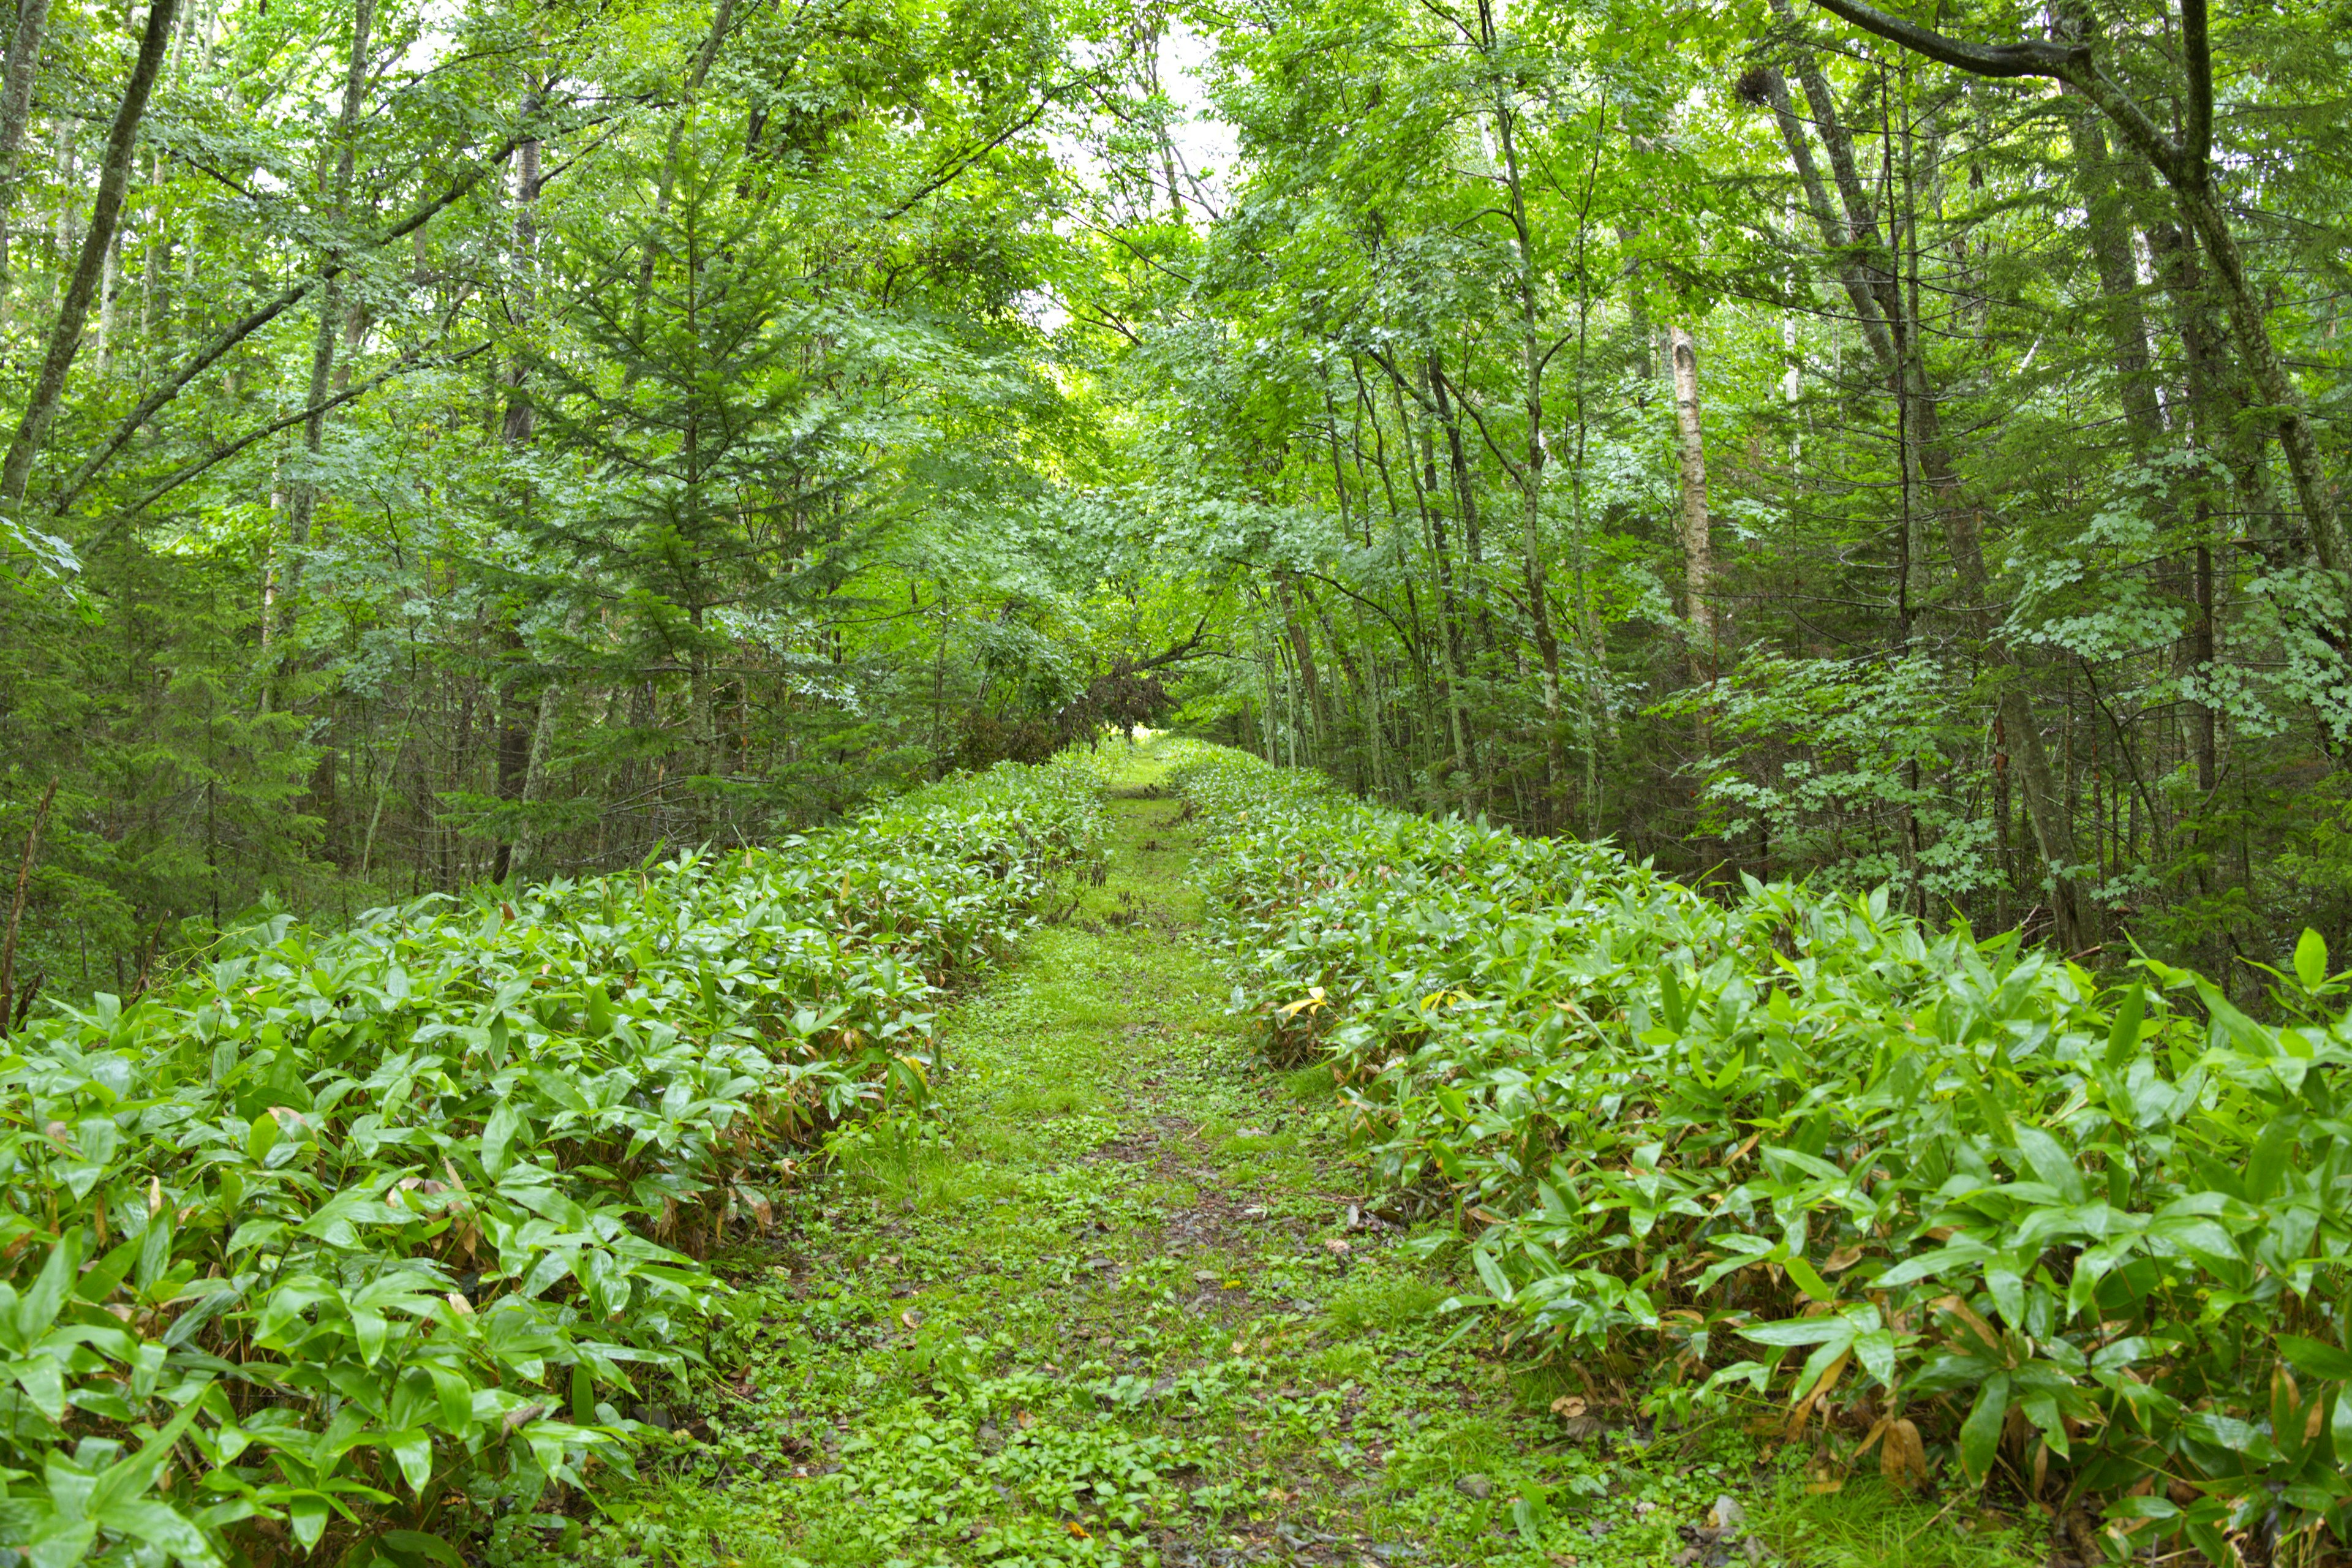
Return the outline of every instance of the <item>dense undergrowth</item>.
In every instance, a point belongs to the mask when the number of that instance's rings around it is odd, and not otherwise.
[[[2283,1024],[2254,1022],[2199,975],[2144,960],[2105,980],[2051,954],[1890,915],[1883,896],[1841,899],[1753,881],[1731,902],[1715,902],[1603,847],[1374,809],[1239,752],[1199,748],[1175,772],[1216,846],[1207,863],[1213,906],[1244,974],[1236,1003],[1256,1015],[1279,1061],[1328,1060],[1390,1179],[1462,1216],[1485,1298],[1522,1343],[1562,1357],[1596,1402],[1639,1396],[1652,1412],[1686,1416],[1752,1388],[1785,1396],[1784,1434],[1811,1435],[1829,1467],[1872,1459],[1896,1485],[1996,1483],[2060,1510],[2082,1549],[2118,1558],[2169,1542],[2217,1563],[2310,1561],[2352,1539],[2352,1352],[2345,1349],[2352,1207],[2347,983],[2307,933],[2274,993]]]
[[[698,1262],[733,1224],[763,1227],[795,1162],[846,1118],[923,1097],[936,996],[1030,924],[1055,874],[1099,853],[1095,764],[1076,755],[952,781],[835,829],[741,853],[688,855],[636,873],[381,910],[331,936],[273,921],[230,940],[205,967],[131,1002],[59,1010],[10,1041],[0,1080],[0,1539],[36,1563],[278,1561],[320,1551],[347,1563],[459,1563],[453,1542],[555,1488],[586,1489],[599,1465],[628,1468],[639,1385],[685,1371],[715,1282]]]

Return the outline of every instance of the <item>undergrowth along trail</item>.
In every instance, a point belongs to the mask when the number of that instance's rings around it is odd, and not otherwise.
[[[658,1427],[632,1419],[646,1394],[695,1369],[714,1282],[702,1259],[724,1237],[772,1222],[775,1201],[824,1133],[921,1103],[940,984],[980,971],[1029,926],[1060,868],[1094,863],[1094,776],[1084,755],[967,777],[772,848],[688,856],[593,880],[426,899],[325,935],[279,919],[230,936],[208,963],[141,995],[40,1017],[0,1052],[0,1568],[83,1563],[449,1564],[544,1504],[604,1495]]]
[[[835,1138],[834,1173],[795,1192],[768,1242],[719,1258],[741,1291],[696,1402],[639,1413],[680,1432],[656,1479],[585,1528],[541,1515],[509,1532],[501,1552],[661,1568],[1087,1563],[1189,1568],[1273,1562],[1423,1568],[1474,1563],[1611,1568],[1747,1561],[1801,1531],[1807,1563],[2014,1565],[2031,1561],[2006,1521],[1969,1511],[1957,1521],[1862,1482],[1843,1495],[1813,1497],[1727,1423],[1661,1430],[1624,1411],[1583,1410],[1571,1378],[1516,1368],[1444,1303],[1474,1289],[1447,1223],[1407,1224],[1348,1143],[1328,1070],[1269,1071],[1249,1025],[1227,1012],[1228,957],[1202,935],[1195,814],[1158,789],[1161,770],[1149,751],[1134,759],[1108,804],[1108,876],[1025,942],[1020,959],[941,1019],[944,1072],[925,1119],[883,1119]]]

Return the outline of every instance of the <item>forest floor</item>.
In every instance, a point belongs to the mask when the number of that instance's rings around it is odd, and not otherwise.
[[[517,1530],[496,1556],[680,1568],[1087,1563],[1193,1568],[1258,1563],[1418,1568],[1475,1563],[1615,1568],[1769,1562],[1997,1568],[2041,1563],[2030,1530],[1953,1499],[1898,1500],[1869,1478],[1816,1495],[1794,1466],[1727,1422],[1670,1433],[1604,1410],[1578,1414],[1573,1379],[1496,1359],[1490,1339],[1439,1308],[1458,1291],[1451,1232],[1389,1226],[1364,1163],[1349,1152],[1325,1074],[1270,1072],[1224,1006],[1218,955],[1202,941],[1183,803],[1158,797],[1148,752],[1113,798],[1110,876],[942,1020],[943,1070],[929,1116],[865,1130],[826,1176],[797,1193],[765,1244],[721,1258],[739,1287],[711,1372],[690,1400],[637,1415],[677,1428],[674,1445],[583,1534]]]

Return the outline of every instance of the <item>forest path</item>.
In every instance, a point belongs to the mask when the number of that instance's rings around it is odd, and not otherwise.
[[[1196,846],[1181,802],[1158,797],[1148,752],[1109,803],[1114,852],[1108,879],[943,1020],[944,1071],[932,1115],[913,1128],[875,1128],[828,1178],[798,1194],[768,1247],[730,1258],[743,1291],[697,1411],[658,1412],[707,1439],[662,1462],[612,1521],[555,1546],[571,1559],[672,1568],[833,1568],[846,1564],[1119,1563],[1183,1568],[1277,1563],[1429,1568],[1474,1563],[1600,1567],[1748,1561],[1737,1538],[1698,1534],[1715,1498],[1755,1480],[1752,1446],[1720,1430],[1645,1444],[1646,1427],[1564,1422],[1549,1408],[1562,1390],[1455,1343],[1461,1321],[1435,1310],[1459,1287],[1402,1231],[1364,1217],[1368,1174],[1346,1150],[1327,1080],[1268,1072],[1223,1005],[1217,957],[1198,934],[1202,899],[1186,879]],[[1878,1549],[1859,1562],[1912,1561]]]

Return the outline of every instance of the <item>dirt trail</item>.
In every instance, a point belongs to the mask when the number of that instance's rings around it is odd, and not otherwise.
[[[944,1072],[932,1116],[918,1126],[873,1129],[830,1177],[802,1193],[765,1249],[736,1258],[743,1291],[706,1391],[656,1415],[681,1427],[680,1449],[583,1541],[558,1543],[570,1559],[655,1565],[1039,1564],[1615,1564],[1725,1562],[1728,1546],[1699,1533],[1713,1498],[1749,1479],[1746,1460],[1695,1441],[1649,1449],[1550,1409],[1568,1386],[1516,1377],[1462,1345],[1439,1234],[1415,1237],[1372,1216],[1327,1084],[1267,1072],[1223,1005],[1217,957],[1199,938],[1200,896],[1186,879],[1197,846],[1179,802],[1158,797],[1147,763],[1110,803],[1114,850],[1108,879],[943,1020]]]

